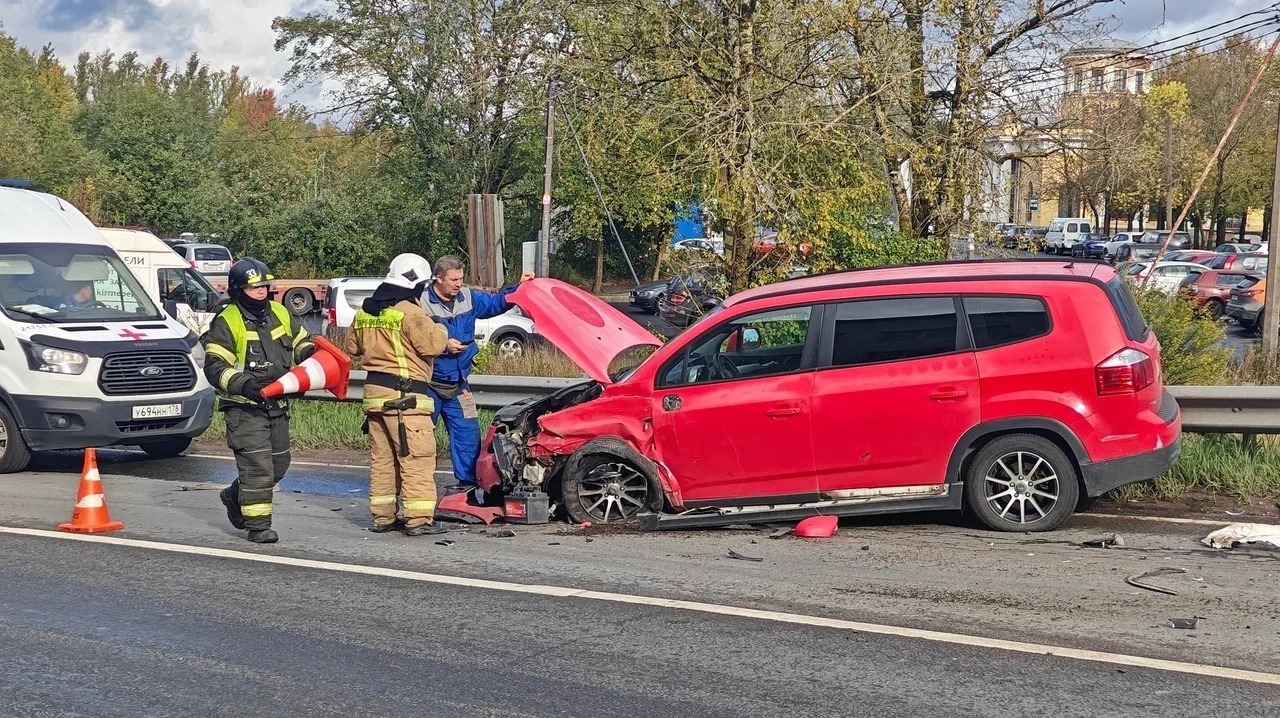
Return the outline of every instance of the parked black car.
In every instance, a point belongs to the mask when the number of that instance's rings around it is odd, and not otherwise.
[[[659,309],[659,304],[666,295],[667,287],[670,280],[651,282],[638,285],[630,292],[630,306],[636,307],[647,314],[656,314]]]
[[[665,297],[660,301],[659,314],[663,319],[677,326],[688,326],[720,304],[724,297],[723,290],[724,278],[715,271],[697,271],[675,277],[668,283]]]

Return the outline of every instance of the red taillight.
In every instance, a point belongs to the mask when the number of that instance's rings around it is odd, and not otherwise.
[[[1115,354],[1097,366],[1095,370],[1098,396],[1118,395],[1136,393],[1152,385],[1156,376],[1156,365],[1152,358],[1140,350],[1129,348]]]
[[[335,305],[328,308],[328,322],[331,327],[337,327],[337,314]]]
[[[1256,296],[1261,293],[1260,290],[1239,290],[1238,295],[1242,297],[1251,297]]]
[[[685,295],[678,293],[674,293],[670,295],[669,300],[670,304],[678,306],[683,304],[687,301],[687,297]]]

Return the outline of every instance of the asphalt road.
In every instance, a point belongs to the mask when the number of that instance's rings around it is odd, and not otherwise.
[[[7,535],[0,538],[1,574],[8,588],[0,596],[0,638],[7,648],[0,660],[0,712],[16,716],[181,716],[193,714],[247,715],[654,716],[673,716],[954,715],[959,706],[967,716],[1054,715],[1184,715],[1185,705],[1220,714],[1263,715],[1267,706],[1280,710],[1273,688],[1039,656],[1008,660],[1001,652],[833,630],[568,598],[528,597],[490,591],[124,548]]]
[[[111,516],[127,525],[112,536],[163,543],[155,546],[86,543],[0,531],[0,716],[153,715],[274,715],[696,716],[935,715],[1183,716],[1189,714],[1280,715],[1280,685],[1215,677],[1215,666],[1272,673],[1280,647],[1280,611],[1274,603],[1280,561],[1262,551],[1208,551],[1197,542],[1212,526],[1079,516],[1053,536],[993,534],[944,514],[846,522],[833,540],[778,539],[752,529],[641,535],[611,527],[515,526],[511,538],[477,527],[447,535],[452,544],[366,532],[367,509],[358,494],[364,469],[300,463],[275,499],[280,545],[255,547],[227,525],[214,491],[232,470],[225,459],[182,457],[161,463],[106,450],[101,463]],[[70,515],[79,458],[67,452],[42,455],[40,470],[0,477],[0,528],[50,529]],[[1090,661],[1054,656],[1073,648],[1186,663],[1189,673],[1143,667],[1132,660]],[[1123,577],[1166,566],[1188,571],[1152,580],[1179,592],[1170,596],[1134,588]],[[1117,531],[1127,539],[1123,549],[1083,549],[1081,541]],[[902,632],[928,629],[973,638],[974,646]],[[999,649],[998,639],[1039,644],[1038,654]],[[1200,616],[1197,630],[1172,630],[1168,618]],[[311,566],[263,564],[261,558],[334,562]],[[673,607],[672,601],[699,601],[731,612]],[[731,615],[749,611],[788,612],[802,621],[770,614]],[[834,625],[839,620],[865,621],[865,630]],[[587,595],[582,591],[611,591],[622,598]],[[733,560],[729,549],[761,561]]]

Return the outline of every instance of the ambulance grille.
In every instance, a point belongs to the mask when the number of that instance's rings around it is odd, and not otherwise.
[[[171,393],[190,391],[196,383],[196,375],[189,354],[169,350],[169,352],[136,352],[113,354],[105,357],[99,379],[99,385],[105,395],[116,396]]]

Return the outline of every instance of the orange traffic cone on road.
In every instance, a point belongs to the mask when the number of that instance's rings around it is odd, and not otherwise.
[[[263,397],[270,398],[286,395],[303,393],[315,389],[325,389],[330,391],[340,400],[344,400],[348,391],[351,360],[343,351],[322,337],[316,337],[316,351],[306,360],[276,381],[264,388],[262,392]]]
[[[78,492],[77,503],[74,507],[71,522],[58,525],[60,531],[83,533],[93,533],[113,531],[123,529],[124,523],[110,520],[109,513],[98,468],[95,449],[89,447],[85,452],[85,458]]]

